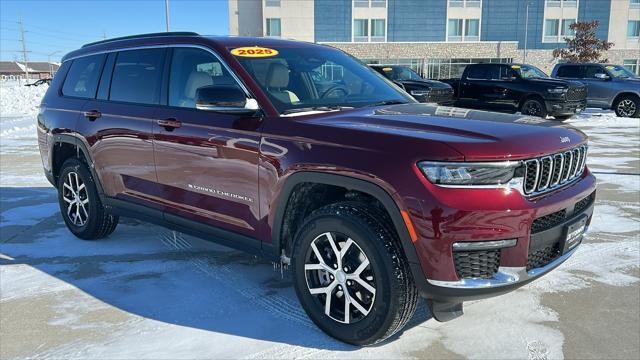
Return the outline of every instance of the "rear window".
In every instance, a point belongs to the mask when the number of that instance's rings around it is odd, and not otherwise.
[[[63,95],[68,96],[84,98],[93,98],[95,97],[103,62],[106,56],[103,54],[97,55],[84,57],[73,60],[73,62],[63,85],[62,91]]]
[[[556,74],[557,77],[566,78],[580,78],[580,67],[578,66],[560,66],[557,71]]]
[[[480,79],[487,80],[496,79],[500,79],[500,67],[496,65],[478,65],[476,66],[471,66],[467,75],[467,78],[474,79]]]
[[[165,53],[165,49],[146,49],[144,50],[137,50],[123,51],[118,54],[113,72],[110,91],[110,100],[144,104],[158,104],[160,96],[160,87],[162,75],[162,69]]]

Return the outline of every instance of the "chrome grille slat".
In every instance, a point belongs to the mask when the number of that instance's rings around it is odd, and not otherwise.
[[[587,146],[585,145],[562,152],[524,161],[524,173],[523,186],[524,194],[528,196],[536,195],[553,190],[572,182],[581,176],[586,168]]]

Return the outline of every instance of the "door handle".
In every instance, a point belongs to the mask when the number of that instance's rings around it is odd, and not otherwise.
[[[83,114],[85,117],[91,121],[93,121],[102,116],[101,112],[100,112],[96,110],[92,110],[88,111],[85,111]]]
[[[169,119],[162,120],[158,120],[157,123],[159,126],[163,127],[168,131],[172,131],[176,128],[180,128],[181,126],[181,122],[173,118],[169,118]]]

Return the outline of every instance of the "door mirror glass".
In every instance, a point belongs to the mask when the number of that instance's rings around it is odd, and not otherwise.
[[[250,115],[256,113],[259,108],[255,99],[248,99],[243,91],[236,86],[232,85],[211,85],[198,88],[195,95],[196,108],[200,110],[211,111],[223,113],[242,114]]]
[[[594,78],[602,80],[607,80],[611,78],[606,74],[602,73],[601,73],[596,73],[594,76]]]

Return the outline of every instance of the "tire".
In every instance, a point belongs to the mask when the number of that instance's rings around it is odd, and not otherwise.
[[[535,116],[543,118],[546,118],[547,112],[545,105],[542,101],[536,98],[532,98],[526,100],[522,105],[520,110],[523,115]]]
[[[640,98],[629,95],[620,97],[614,104],[613,108],[615,112],[618,117],[625,117],[636,118],[640,117]]]
[[[110,214],[104,208],[98,195],[94,180],[86,164],[78,159],[72,157],[63,163],[58,182],[58,195],[61,214],[69,230],[77,237],[86,240],[95,240],[105,237],[114,231],[120,218]]]
[[[418,295],[409,266],[396,233],[378,212],[369,206],[355,202],[342,202],[321,207],[309,216],[296,234],[292,258],[294,285],[298,297],[307,314],[318,327],[331,336],[344,342],[356,345],[371,345],[384,340],[402,329],[411,318],[416,310]],[[340,268],[335,268],[338,257],[330,245],[333,238],[336,251],[344,253],[340,260]],[[347,308],[349,316],[345,317],[345,287],[351,300]],[[328,315],[326,310],[327,293],[332,294]]]
[[[559,116],[554,116],[555,119],[561,121],[567,120],[573,117],[575,115],[557,115]]]

